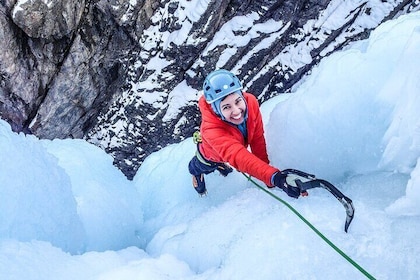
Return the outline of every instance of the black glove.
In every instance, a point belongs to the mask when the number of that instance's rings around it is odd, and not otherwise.
[[[281,172],[277,172],[274,176],[274,184],[275,186],[280,188],[289,196],[294,198],[298,198],[299,197],[301,193],[299,188],[297,187],[291,186],[287,184],[286,180],[287,174],[285,174]]]

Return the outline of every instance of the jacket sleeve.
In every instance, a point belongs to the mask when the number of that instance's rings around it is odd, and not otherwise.
[[[272,186],[271,179],[272,175],[279,170],[273,167],[266,162],[262,160],[242,146],[242,148],[238,149],[236,153],[233,153],[228,156],[228,162],[240,171],[247,173],[252,176],[264,182],[267,186]]]
[[[218,135],[218,137],[211,137],[207,140],[212,148],[220,155],[223,161],[228,162],[232,166],[239,171],[244,172],[264,182],[266,185],[271,186],[271,178],[273,174],[279,170],[269,165],[268,163],[249,151],[244,145],[244,144],[224,131],[213,131],[210,135]]]

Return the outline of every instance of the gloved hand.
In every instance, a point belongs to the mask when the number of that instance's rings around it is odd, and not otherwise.
[[[280,188],[289,196],[294,198],[298,198],[301,194],[300,189],[297,187],[291,186],[287,184],[286,180],[287,174],[285,174],[281,172],[277,172],[274,176],[274,180],[273,178],[274,184],[275,186]]]

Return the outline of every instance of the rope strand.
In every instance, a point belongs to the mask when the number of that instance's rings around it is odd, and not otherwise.
[[[265,188],[261,186],[252,179],[251,176],[247,175],[246,174],[242,172],[243,175],[256,186],[260,189],[268,194],[283,204],[287,207],[295,214],[306,224],[322,239],[337,252],[356,268],[368,278],[368,279],[375,280],[375,278],[359,265],[352,259],[341,250],[333,243],[326,237],[295,209],[288,203],[277,196],[273,193],[269,191]]]

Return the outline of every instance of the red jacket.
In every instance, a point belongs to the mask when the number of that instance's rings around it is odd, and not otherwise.
[[[248,115],[246,122],[248,136],[246,142],[241,132],[237,126],[228,122],[224,121],[216,115],[210,105],[208,104],[203,95],[199,100],[199,106],[202,116],[202,121],[200,131],[203,142],[199,145],[201,154],[208,160],[216,162],[227,162],[239,171],[244,172],[262,181],[268,186],[272,186],[271,179],[272,175],[280,170],[269,165],[269,161],[266,148],[262,118],[257,99],[252,94],[244,93],[244,97],[247,105]],[[247,149],[249,144],[251,151]]]

